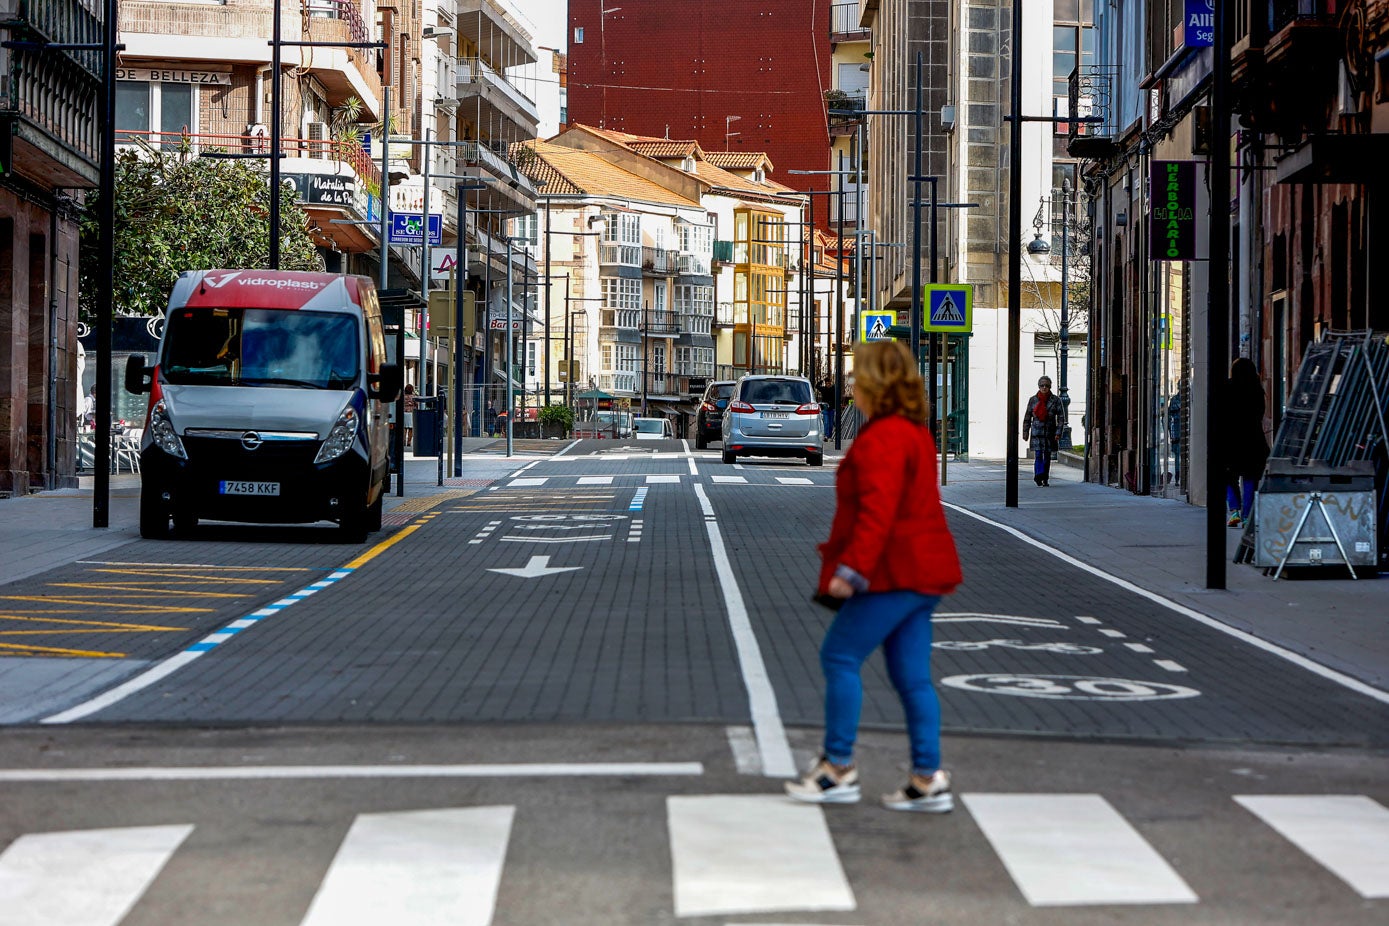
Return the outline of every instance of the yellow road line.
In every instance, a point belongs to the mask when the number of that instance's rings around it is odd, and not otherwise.
[[[69,624],[84,626],[110,628],[118,628],[123,632],[136,631],[173,631],[184,630],[188,628],[169,627],[154,625],[132,624],[117,622],[82,620],[0,614],[0,621],[10,620],[27,622]],[[7,634],[17,633],[21,631],[0,631],[0,634]]]
[[[0,643],[0,650],[12,650],[30,654],[39,654],[73,656],[97,658],[124,658],[127,654],[119,652],[113,652],[91,651],[45,646]]]
[[[200,581],[212,583],[237,584],[276,584],[286,581],[282,579],[264,579],[232,577],[203,576],[181,573],[124,569],[94,569],[89,572],[122,575],[133,575],[175,580],[181,580]]]
[[[378,543],[365,553],[346,564],[344,568],[357,569],[420,528],[426,521],[421,520],[404,528],[389,538]]]
[[[47,587],[62,588],[88,589],[94,591],[114,591],[148,593],[163,595],[224,598],[242,598],[247,597],[249,593],[231,593],[169,588],[151,588],[111,583],[48,583]]]
[[[478,489],[466,489],[462,490],[449,490],[431,495],[407,500],[392,508],[387,514],[392,515],[400,513],[405,514],[419,514],[427,512],[439,504],[449,501],[468,497],[475,494]]]
[[[92,606],[106,605],[119,612],[148,613],[207,613],[214,609],[182,606],[143,605],[134,603],[83,598],[65,598],[45,596],[0,596],[0,600],[17,601],[32,601],[44,603]]]
[[[285,572],[307,572],[312,570],[306,567],[237,566],[209,564],[150,563],[145,562],[107,561],[78,561],[78,565],[119,566],[128,566],[158,568],[203,569],[268,572],[276,571]]]

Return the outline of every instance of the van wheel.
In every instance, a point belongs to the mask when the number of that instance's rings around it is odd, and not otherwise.
[[[723,450],[721,458],[723,463],[728,464],[734,464],[736,461],[736,454],[728,450]]]
[[[340,521],[338,530],[341,542],[356,544],[365,543],[368,533],[368,507],[364,505],[344,515]]]
[[[190,537],[198,525],[198,518],[196,514],[188,510],[176,507],[173,516],[173,529],[175,537],[184,538]]]
[[[148,539],[167,539],[170,535],[170,514],[164,506],[159,492],[152,488],[146,487],[141,490],[139,512],[139,525],[141,537]]]
[[[367,532],[373,532],[380,531],[382,527],[383,515],[383,504],[385,492],[384,487],[382,491],[378,496],[375,502],[368,507],[366,520]]]

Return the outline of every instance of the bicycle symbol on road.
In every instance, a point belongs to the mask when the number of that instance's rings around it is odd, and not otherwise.
[[[1026,651],[1036,651],[1067,655],[1093,655],[1102,653],[1104,648],[1084,645],[1060,642],[1025,643],[1015,639],[994,639],[975,641],[939,641],[934,643],[934,648],[951,651],[966,652],[985,650],[991,647],[1005,648]]]

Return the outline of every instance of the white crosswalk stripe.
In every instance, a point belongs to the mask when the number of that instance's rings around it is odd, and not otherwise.
[[[1193,903],[1199,899],[1174,870],[1104,798],[1096,794],[966,794],[963,801],[1026,899],[1034,906]]]
[[[509,487],[539,487],[544,486],[547,482],[547,477],[524,477],[510,480]]]
[[[1235,800],[1343,881],[1365,899],[1389,897],[1389,809],[1364,795],[1278,795],[1274,796],[1236,796]]]
[[[30,834],[21,836],[0,855],[0,926],[115,926],[128,913],[194,827],[185,825],[168,825]]]
[[[820,807],[796,804],[779,795],[704,795],[668,798],[667,803],[677,917],[738,913],[853,910],[857,905],[841,866]]]
[[[714,483],[721,484],[747,484],[746,477],[739,475],[714,475],[710,477]]]
[[[813,481],[805,477],[787,477],[777,476],[776,481],[782,485],[814,485]]]
[[[646,475],[645,480],[648,485],[655,484],[668,484],[679,483],[681,480],[681,476],[677,474],[665,474],[661,475]]]
[[[612,485],[614,481],[614,476],[586,476],[577,478],[577,485]]]
[[[747,926],[738,917],[778,917],[784,926],[799,926],[806,915],[840,913],[835,923],[867,925],[855,910],[873,887],[849,882],[824,809],[771,794],[671,795],[664,800],[664,820],[639,823],[647,856],[660,857],[657,839],[668,849],[670,888],[666,901],[676,917],[726,917],[725,926]],[[507,805],[421,809],[357,815],[308,903],[307,887],[294,911],[302,926],[488,926],[508,913],[498,900],[506,864],[516,865],[512,888],[549,875],[522,840],[511,846],[517,808]],[[964,793],[957,814],[969,814],[1025,902],[1034,907],[1121,905],[1222,904],[1229,898],[1198,895],[1116,806],[1097,793]],[[24,834],[0,852],[0,926],[119,926],[156,880],[188,878],[196,865],[212,865],[217,873],[231,860],[207,857],[215,833],[182,865],[164,870],[195,828],[190,824]],[[1292,858],[1312,860],[1341,879],[1348,905],[1389,897],[1389,808],[1363,795],[1239,795],[1235,819],[1278,833],[1288,855],[1277,862],[1291,893],[1307,887],[1285,873],[1299,869]],[[842,838],[870,822],[849,812],[831,818]],[[1236,867],[1271,864],[1265,854],[1219,862]],[[603,883],[625,872],[584,869],[583,876]],[[577,910],[573,922],[597,922]],[[1191,836],[1199,840],[1201,821],[1194,821]],[[1000,883],[995,890],[1012,897],[1011,888]],[[529,827],[546,817],[528,815]]]
[[[510,806],[478,807],[360,815],[355,819],[303,921],[301,926],[376,926],[385,922],[397,926],[490,926],[515,809]]]

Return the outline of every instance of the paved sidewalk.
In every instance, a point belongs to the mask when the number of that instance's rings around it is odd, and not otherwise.
[[[951,462],[947,470],[949,484],[941,490],[944,500],[1011,527],[1100,570],[1384,690],[1389,690],[1389,577],[1356,580],[1328,568],[1323,578],[1273,579],[1254,567],[1232,563],[1240,532],[1228,529],[1226,558],[1227,590],[1206,590],[1205,509],[1174,500],[1135,495],[1123,490],[1081,482],[1081,470],[1054,465],[1049,488],[1039,488],[1032,483],[1030,460],[1020,465],[1019,508],[1005,508],[1005,466],[1003,461]],[[1035,562],[1019,564],[1019,569],[1046,574],[1041,552]],[[1188,620],[1173,613],[1174,622]]]

